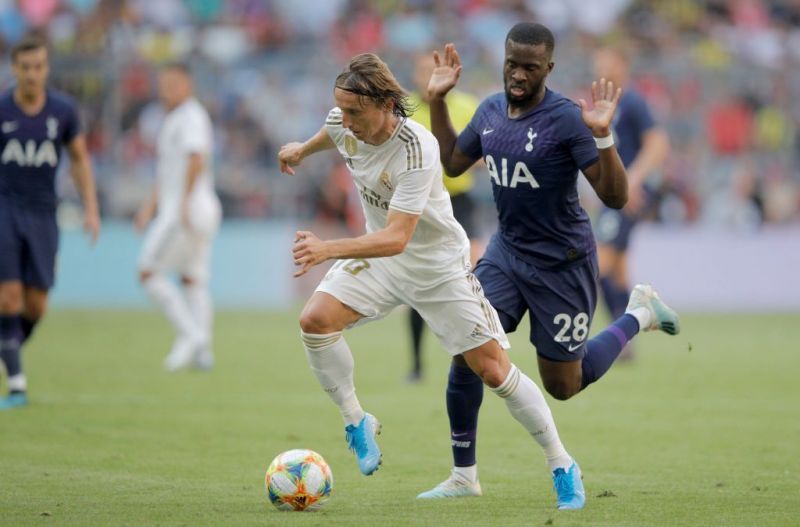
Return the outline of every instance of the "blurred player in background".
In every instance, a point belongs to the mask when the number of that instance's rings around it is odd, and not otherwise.
[[[628,204],[622,209],[603,207],[598,216],[594,231],[598,244],[599,280],[604,300],[612,319],[620,318],[625,310],[630,293],[629,288],[627,253],[631,233],[636,224],[653,204],[655,192],[647,184],[648,177],[659,171],[668,156],[670,146],[667,132],[656,123],[645,99],[629,83],[630,61],[624,50],[618,47],[605,47],[596,51],[594,58],[594,73],[596,78],[605,78],[624,88],[612,125],[612,130],[619,155],[628,173]],[[619,357],[629,359],[633,357],[632,345],[628,344]]]
[[[27,404],[27,381],[22,369],[21,348],[46,310],[49,289],[53,286],[59,235],[56,219],[57,198],[55,184],[57,167],[61,159],[62,148],[66,147],[70,162],[71,174],[84,206],[84,227],[94,245],[100,232],[100,221],[92,169],[75,104],[69,97],[46,87],[49,72],[48,51],[45,41],[36,36],[27,36],[11,49],[12,70],[17,84],[0,98],[0,217],[0,353],[8,375],[9,395],[0,401],[0,409],[13,408]]]
[[[212,171],[213,138],[211,121],[207,112],[193,95],[193,82],[187,66],[178,63],[168,65],[161,70],[158,81],[159,96],[166,112],[157,140],[157,182],[151,197],[144,203],[135,218],[135,227],[141,232],[155,216],[146,234],[139,261],[139,279],[151,298],[161,309],[174,328],[176,335],[171,351],[165,360],[164,366],[169,372],[192,366],[207,370],[213,366],[212,341],[213,308],[209,287],[209,272],[212,243],[221,219],[221,207],[214,190]],[[168,272],[177,272],[180,276],[182,291],[169,279]]]
[[[371,53],[355,56],[346,69],[337,77],[334,92],[337,107],[329,112],[325,125],[306,142],[284,144],[279,153],[280,170],[290,174],[307,155],[336,147],[350,169],[365,211],[367,233],[361,237],[323,241],[310,231],[298,231],[293,251],[294,263],[301,268],[294,275],[301,276],[312,267],[327,260],[337,260],[308,301],[300,317],[301,336],[309,363],[322,388],[339,408],[346,425],[346,438],[363,474],[371,475],[381,462],[381,452],[375,438],[381,427],[375,417],[363,411],[354,391],[352,354],[342,334],[345,329],[381,318],[403,303],[419,311],[450,355],[460,357],[490,389],[504,399],[509,410],[540,445],[549,461],[569,466],[575,464],[560,441],[549,407],[538,387],[508,359],[508,343],[495,311],[486,300],[469,263],[469,244],[466,234],[453,215],[450,199],[443,185],[439,152],[435,138],[423,126],[408,118],[409,107],[406,95],[384,62]],[[565,509],[584,500],[580,480],[567,482],[565,472],[554,477],[559,502]]]
[[[513,332],[527,311],[531,322],[530,340],[536,349],[540,374],[546,390],[557,399],[566,400],[600,378],[608,370],[625,344],[641,330],[661,329],[672,334],[679,332],[677,315],[661,302],[650,286],[636,286],[624,315],[593,339],[588,339],[597,293],[597,269],[595,245],[588,216],[580,205],[577,190],[578,170],[582,171],[602,201],[610,207],[621,208],[627,201],[626,171],[615,149],[610,127],[621,93],[612,83],[602,79],[592,84],[592,107],[581,99],[579,107],[565,97],[546,88],[545,80],[553,68],[554,36],[541,24],[519,23],[505,36],[504,91],[484,99],[466,130],[457,136],[449,119],[445,95],[456,85],[462,69],[454,44],[447,44],[443,59],[435,52],[437,64],[429,84],[433,132],[439,142],[442,161],[449,176],[455,177],[483,157],[490,175],[499,218],[498,228],[476,268],[476,274],[507,332]],[[475,449],[478,412],[482,399],[482,384],[458,356],[453,358],[446,394],[454,462],[452,476],[433,489],[419,495],[420,499],[479,495]],[[556,480],[578,487],[581,477],[578,465],[566,459],[547,460]],[[566,508],[582,508],[584,500],[563,503]]]
[[[474,219],[475,203],[469,192],[474,185],[474,177],[471,171],[467,171],[458,178],[444,178],[444,185],[450,195],[454,216],[464,229],[470,241],[470,262],[474,265],[482,249]],[[430,110],[428,102],[427,85],[435,65],[433,57],[430,53],[420,53],[415,58],[413,78],[416,89],[410,99],[414,111],[413,116],[414,120],[429,130],[431,129]],[[475,97],[457,90],[453,90],[447,94],[448,107],[454,127],[459,131],[466,127],[478,106],[478,101]],[[407,379],[412,382],[418,381],[422,378],[421,349],[422,339],[425,326],[424,321],[417,311],[412,309],[409,316],[412,340],[412,369]]]

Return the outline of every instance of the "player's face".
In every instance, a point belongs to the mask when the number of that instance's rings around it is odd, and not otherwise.
[[[336,88],[334,94],[337,106],[342,110],[343,126],[351,131],[356,138],[370,144],[378,144],[377,139],[387,127],[387,120],[391,118],[392,113],[387,108],[378,106],[372,101],[348,91]]]
[[[625,82],[627,75],[627,67],[623,59],[618,54],[611,50],[603,49],[596,52],[594,56],[593,65],[594,79],[600,79],[604,78],[612,81],[619,86]]]
[[[22,91],[23,96],[28,97],[36,96],[44,91],[49,71],[48,57],[46,48],[44,47],[18,53],[12,65],[13,72],[17,82],[18,88]]]
[[[166,69],[159,74],[158,85],[159,97],[163,105],[168,109],[175,108],[191,94],[191,83],[187,76],[182,72],[172,69]]]
[[[546,78],[553,69],[554,64],[551,60],[551,54],[547,52],[544,44],[535,45],[521,44],[507,39],[506,46],[504,68],[504,87],[507,100],[511,106],[525,106],[532,101],[543,91]]]

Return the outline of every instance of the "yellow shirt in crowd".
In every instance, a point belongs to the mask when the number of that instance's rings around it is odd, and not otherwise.
[[[469,94],[453,90],[446,97],[450,118],[457,134],[467,127],[480,102]],[[455,178],[444,176],[444,184],[450,195],[454,196],[468,191],[474,186],[474,178],[471,170]],[[431,130],[430,106],[419,98],[418,94],[412,94],[411,100],[417,108],[411,118]]]

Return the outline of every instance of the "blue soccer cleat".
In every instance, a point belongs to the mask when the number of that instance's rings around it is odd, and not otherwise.
[[[557,497],[557,508],[560,510],[574,510],[583,508],[585,504],[585,493],[582,481],[582,475],[579,466],[574,461],[567,471],[562,468],[557,468],[553,473],[553,482]]]
[[[626,310],[628,312],[641,307],[647,309],[651,314],[651,321],[648,327],[639,328],[644,331],[649,331],[660,330],[671,335],[677,335],[680,331],[679,317],[676,312],[664,303],[651,285],[643,284],[637,284],[633,289]]]
[[[0,400],[0,410],[5,410],[12,409],[24,406],[28,404],[27,396],[25,392],[12,392],[7,396],[1,399]]]
[[[358,462],[359,468],[364,475],[370,475],[377,470],[382,461],[382,457],[380,449],[376,441],[375,436],[380,434],[381,426],[377,419],[372,415],[367,413],[357,426],[353,425],[346,426],[346,433],[345,438],[349,445],[349,449],[355,453]]]

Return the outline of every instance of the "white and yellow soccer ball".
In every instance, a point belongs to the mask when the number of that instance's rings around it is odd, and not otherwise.
[[[333,477],[329,466],[321,455],[311,450],[305,449],[294,449],[282,453],[275,457],[267,470],[265,478],[266,489],[270,500],[274,506],[283,511],[309,511],[319,509],[330,496],[333,485]]]

